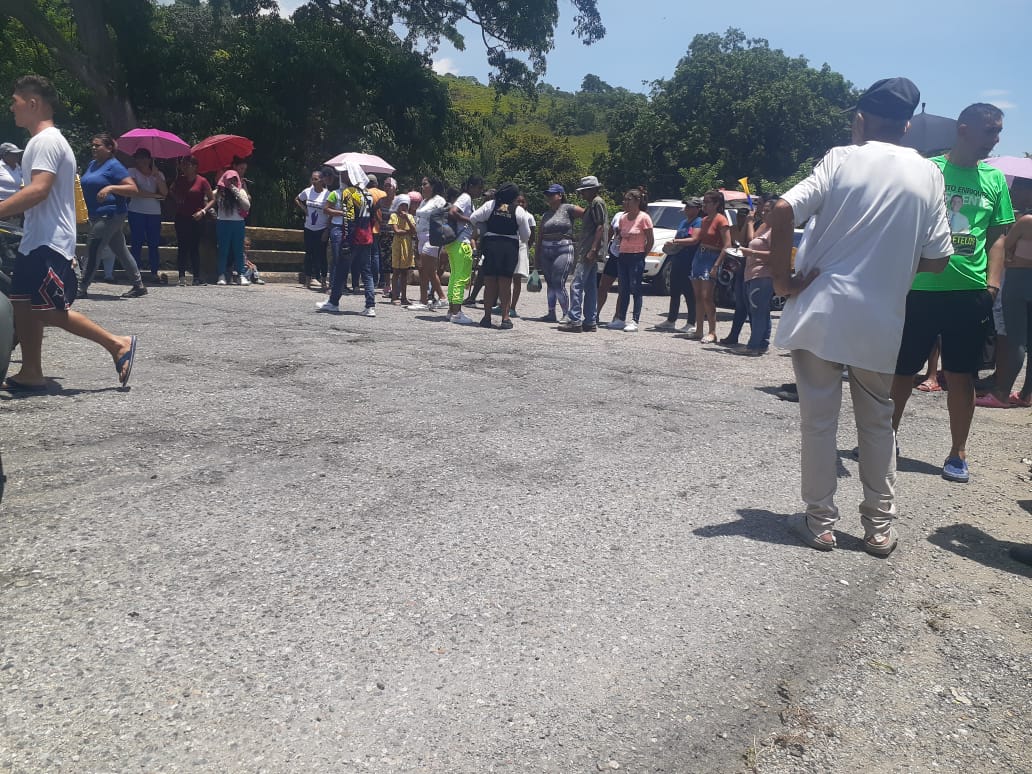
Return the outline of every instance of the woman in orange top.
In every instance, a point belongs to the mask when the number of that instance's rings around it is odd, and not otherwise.
[[[691,277],[696,303],[696,332],[690,337],[708,344],[716,342],[716,308],[714,298],[714,285],[724,258],[724,251],[731,247],[730,225],[724,213],[725,203],[723,194],[716,190],[710,190],[703,195],[703,208],[704,216],[701,228],[687,240],[687,245],[699,244],[699,248],[693,261]],[[708,323],[708,332],[703,336],[703,323]]]

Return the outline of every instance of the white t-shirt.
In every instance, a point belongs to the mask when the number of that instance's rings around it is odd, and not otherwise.
[[[21,167],[10,167],[0,159],[0,201],[3,201],[19,191],[22,186],[22,176]]]
[[[415,214],[416,222],[416,231],[418,239],[422,242],[428,240],[430,228],[430,220],[438,217],[448,209],[448,205],[445,199],[439,195],[435,195],[429,199],[422,202],[417,209]]]
[[[453,206],[459,210],[464,216],[469,217],[473,211],[473,204],[471,196],[463,191],[455,201]],[[457,239],[464,240],[471,240],[473,229],[470,223],[459,221],[460,228],[457,233]]]
[[[56,175],[48,197],[24,213],[24,232],[19,249],[20,254],[27,255],[34,249],[41,246],[47,246],[70,260],[75,257],[76,227],[74,196],[74,183],[76,172],[74,155],[67,141],[56,127],[48,127],[31,138],[26,145],[21,168],[28,171],[30,183],[35,172],[48,172]]]
[[[517,206],[515,212],[517,227],[517,235],[495,234],[489,231],[482,230],[483,235],[504,236],[524,242],[529,242],[534,224],[534,218],[524,208]],[[470,215],[471,219],[476,224],[486,224],[494,210],[494,200],[486,202]]]
[[[325,203],[330,191],[325,188],[320,192],[316,191],[313,185],[303,190],[298,196],[298,200],[306,206],[305,229],[316,231],[323,231],[329,225],[329,217],[324,210]],[[343,223],[341,218],[339,222]]]
[[[128,170],[130,177],[134,180],[139,190],[148,193],[158,193],[158,180],[164,181],[164,175],[160,170],[154,169],[152,175],[146,175],[136,168],[132,168]],[[156,215],[161,215],[161,201],[153,198],[130,197],[128,204],[128,211],[141,214]]]
[[[810,176],[781,197],[791,205],[797,224],[810,219],[796,257],[795,273],[804,275],[815,268],[820,272],[813,284],[787,301],[774,342],[779,348],[808,350],[824,360],[882,373],[893,373],[903,330],[906,301],[920,258],[947,259],[953,251],[946,214],[944,181],[940,169],[911,149],[882,142],[868,142],[863,145],[832,148]]]

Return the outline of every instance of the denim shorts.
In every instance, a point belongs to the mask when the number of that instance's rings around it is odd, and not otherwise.
[[[691,274],[691,280],[703,280],[712,281],[717,278],[711,276],[711,272],[721,252],[707,248],[700,247],[692,261]]]

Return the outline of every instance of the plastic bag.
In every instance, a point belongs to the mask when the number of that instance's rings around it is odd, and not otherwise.
[[[530,292],[540,292],[542,289],[542,280],[539,273],[535,268],[531,273],[527,281],[527,290]]]

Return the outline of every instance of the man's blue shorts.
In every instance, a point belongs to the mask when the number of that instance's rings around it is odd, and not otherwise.
[[[68,310],[76,298],[78,287],[78,279],[71,261],[49,247],[44,245],[34,249],[26,256],[19,252],[16,257],[10,299],[15,302],[29,302],[33,310]]]

